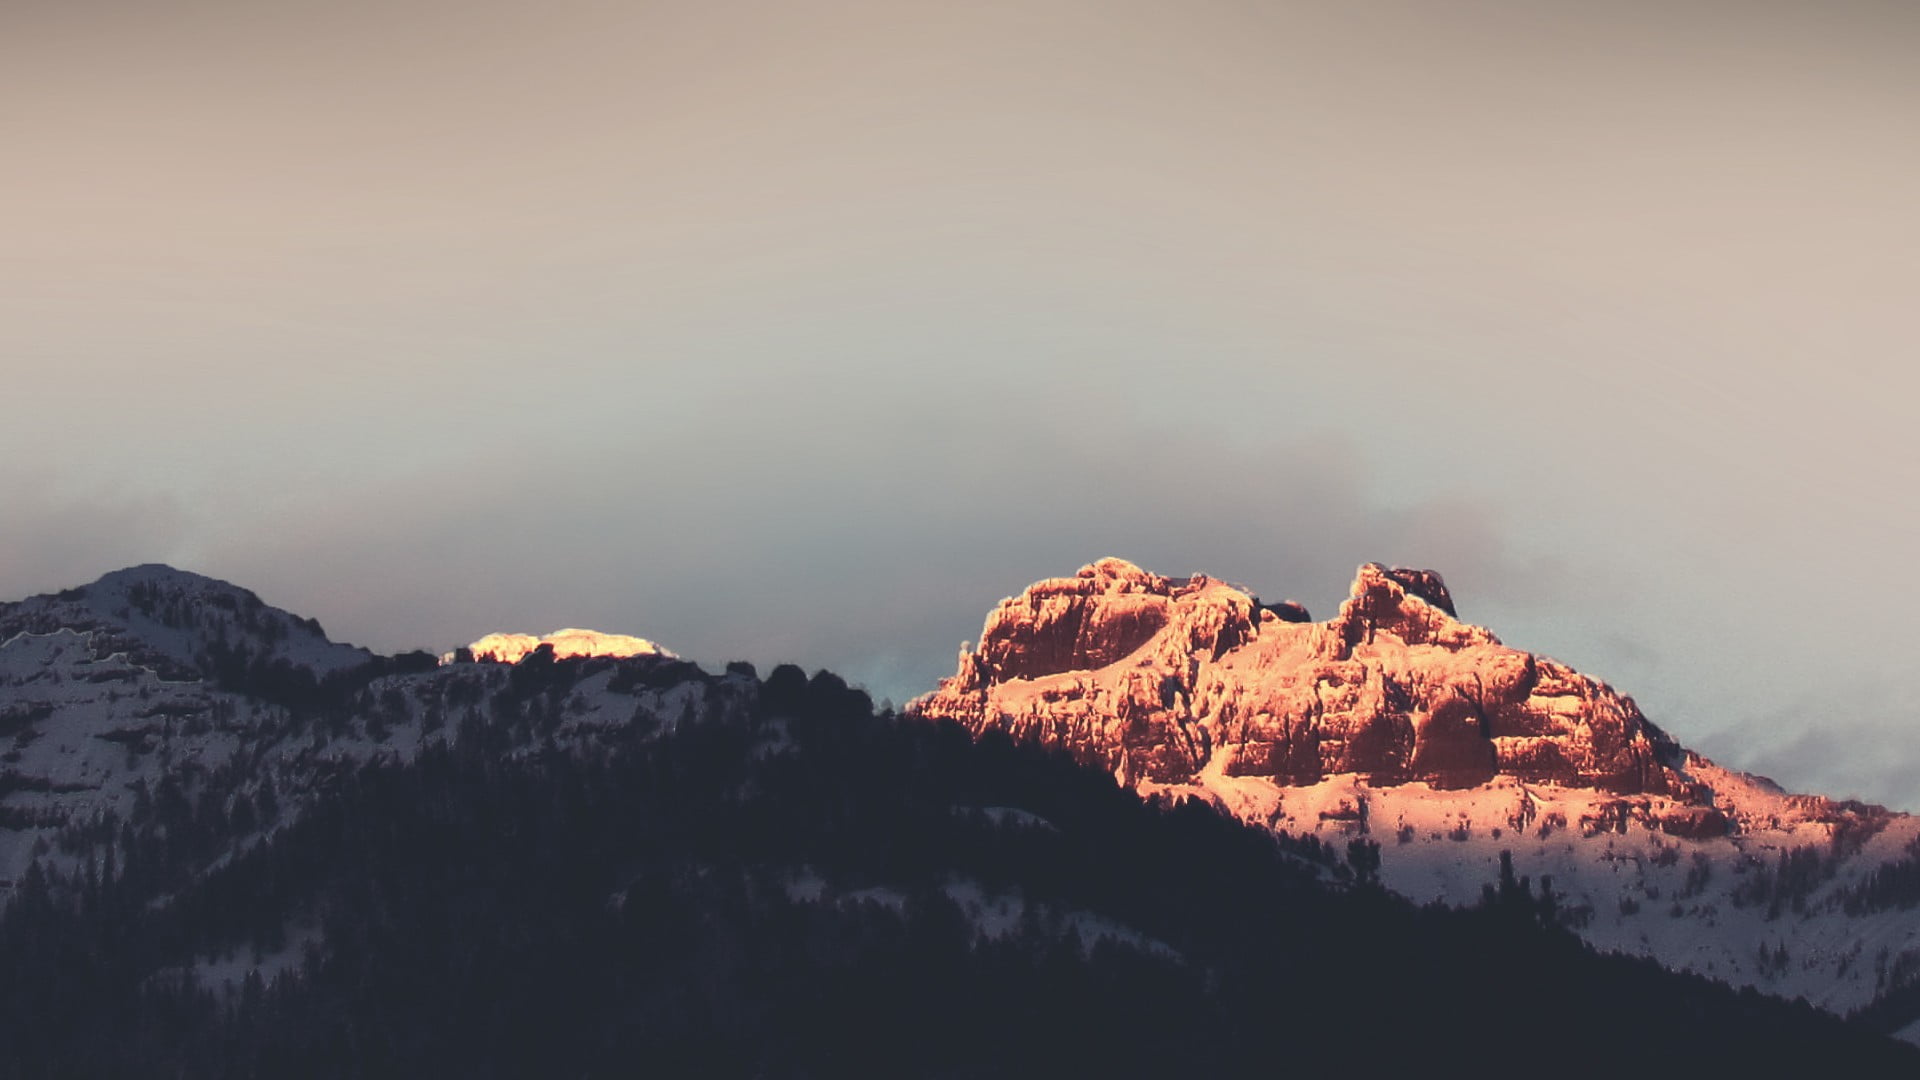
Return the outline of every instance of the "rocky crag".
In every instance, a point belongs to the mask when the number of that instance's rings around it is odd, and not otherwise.
[[[1043,580],[992,609],[976,647],[962,648],[956,673],[907,707],[912,714],[1061,749],[1148,795],[1201,797],[1246,820],[1344,845],[1363,840],[1381,845],[1380,880],[1416,900],[1473,903],[1506,854],[1524,870],[1552,878],[1567,920],[1594,944],[1848,1012],[1920,979],[1920,892],[1898,884],[1920,874],[1920,819],[1864,804],[1786,792],[1766,779],[1723,768],[1683,747],[1648,719],[1631,698],[1561,662],[1504,645],[1492,632],[1459,619],[1445,582],[1433,571],[1362,565],[1336,615],[1316,623],[1298,603],[1265,604],[1249,591],[1207,576],[1163,577],[1119,559],[1102,559],[1068,577]]]
[[[1681,750],[1624,695],[1555,661],[1504,646],[1490,631],[1457,620],[1445,583],[1433,572],[1363,565],[1339,614],[1325,622],[1303,622],[1298,604],[1266,606],[1244,590],[1207,577],[1168,578],[1107,558],[1070,577],[1041,581],[992,611],[977,649],[962,652],[958,673],[912,707],[923,716],[954,718],[975,731],[998,726],[1016,737],[1060,745],[1128,780],[1177,783],[1193,780],[1218,754],[1226,775],[1267,777],[1286,785],[1312,784],[1334,774],[1358,774],[1380,785],[1421,780],[1437,788],[1471,788],[1502,774],[1524,780],[1590,787],[1622,795],[1668,795],[1701,811],[1671,821],[1680,830],[1724,828],[1700,787],[1683,775]]]

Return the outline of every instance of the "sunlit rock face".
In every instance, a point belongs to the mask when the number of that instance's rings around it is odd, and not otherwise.
[[[1565,924],[1592,944],[1845,1013],[1920,988],[1919,818],[1864,804],[1789,793],[1766,779],[1726,769],[1680,747],[1646,719],[1629,697],[1554,660],[1504,646],[1491,632],[1457,619],[1453,597],[1437,573],[1366,564],[1334,617],[1317,623],[1296,603],[1263,604],[1245,590],[1207,577],[1167,578],[1110,558],[1002,601],[989,615],[978,648],[962,648],[957,672],[907,710],[1063,750],[1154,799],[1198,798],[1246,822],[1336,845],[1376,843],[1381,883],[1418,903],[1474,904],[1507,859],[1552,888]],[[1920,1042],[1920,1008],[1897,1013],[1909,1039]]]
[[[568,627],[543,636],[513,633],[492,633],[470,644],[467,649],[475,660],[508,663],[517,663],[543,645],[551,645],[556,659],[575,657],[627,657],[653,655],[672,657],[672,653],[643,638]]]
[[[1685,796],[1677,746],[1643,717],[1630,698],[1555,661],[1506,647],[1489,631],[1457,620],[1445,582],[1434,572],[1363,565],[1338,613],[1326,622],[1307,622],[1297,604],[1267,606],[1240,588],[1207,577],[1167,578],[1117,559],[1104,559],[1067,578],[1045,580],[1000,603],[988,617],[978,648],[962,651],[957,673],[910,707],[923,717],[955,719],[975,732],[997,727],[1019,739],[1059,746],[1130,781],[1191,782],[1205,767],[1299,786],[1337,774],[1357,774],[1379,785],[1418,781],[1444,788],[1474,787],[1498,775],[1616,792]]]

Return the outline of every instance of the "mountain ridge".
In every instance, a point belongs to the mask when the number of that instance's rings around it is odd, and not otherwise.
[[[1920,1015],[1904,1003],[1920,985],[1920,888],[1920,823],[1880,808],[1792,794],[1689,753],[1606,684],[1501,645],[1491,632],[1460,621],[1440,575],[1368,564],[1336,617],[1314,624],[1297,604],[1264,604],[1250,591],[1205,577],[1164,578],[1118,560],[1104,560],[997,605],[978,648],[963,650],[955,678],[909,706],[912,722],[1056,748],[1159,803],[1202,802],[1260,829],[1351,857],[1342,874],[1361,873],[1413,901],[1471,909],[1512,872],[1552,881],[1555,918],[1596,946],[1847,1014],[1866,1009],[1889,1031]],[[794,745],[783,725],[756,718],[769,701],[795,701],[799,686],[870,713],[872,703],[837,679],[781,670],[764,683],[744,664],[717,676],[666,655],[562,657],[539,646],[515,663],[440,661],[424,652],[389,658],[329,642],[317,626],[224,582],[150,565],[113,573],[90,585],[0,606],[0,773],[0,882],[16,890],[34,871],[82,881],[108,832],[161,827],[178,856],[176,888],[273,836],[369,769],[407,768],[449,753],[514,760],[618,752],[705,725],[749,727],[754,754],[777,758]],[[1328,665],[1330,676],[1234,690],[1276,660]],[[1309,701],[1333,736],[1309,738],[1274,705]],[[988,818],[1054,827],[1025,806],[985,802]],[[298,949],[269,950],[251,971],[292,970]],[[1463,754],[1462,730],[1517,741]],[[965,712],[938,716],[927,702],[944,700]]]
[[[1491,630],[1458,620],[1445,580],[1436,572],[1363,563],[1335,617],[1314,623],[1290,600],[1285,615],[1241,587],[1203,575],[1165,578],[1119,558],[1102,558],[1071,577],[1045,579],[994,607],[976,647],[962,648],[956,673],[906,707],[918,715],[953,719],[974,730],[992,726],[1060,745],[1128,782],[1178,783],[1194,778],[1224,749],[1227,776],[1264,776],[1294,787],[1354,773],[1379,786],[1420,780],[1442,789],[1479,786],[1498,776],[1633,795],[1663,796],[1686,811],[1663,823],[1677,834],[1699,837],[1736,826],[1689,768],[1706,761],[1649,720],[1630,696],[1551,658],[1505,646]],[[1882,806],[1779,791],[1815,815],[1892,813]],[[1767,778],[1748,777],[1754,788],[1779,787]]]
[[[69,629],[97,634],[99,648],[124,653],[133,661],[177,677],[214,675],[207,653],[218,645],[244,643],[250,647],[249,661],[285,661],[309,669],[319,678],[363,664],[375,656],[370,650],[331,641],[318,622],[266,604],[255,592],[218,579],[155,562],[110,572],[87,584],[0,604],[0,643],[21,633]]]
[[[159,792],[126,822],[78,821],[19,887],[0,924],[0,1076],[621,1076],[997,1076],[1247,1074],[1281,1065],[1386,1074],[1500,1060],[1550,1067],[1578,1044],[1580,1066],[1615,1073],[1657,1062],[1688,1071],[1839,1068],[1854,1076],[1911,1075],[1917,1052],[1818,1011],[1586,950],[1552,922],[1552,904],[1505,868],[1472,910],[1413,906],[1368,882],[1363,857],[1246,826],[1198,802],[1145,801],[1061,755],[883,712],[828,672],[728,670],[731,706],[689,717],[684,693],[715,678],[658,658],[557,658],[542,650],[514,665],[464,664],[383,676],[348,710],[341,740],[373,739],[353,722],[388,714],[391,743],[428,737],[415,753],[363,759],[296,804],[288,791],[270,829],[205,774]],[[625,700],[596,744],[566,736],[567,724],[611,700]],[[405,718],[407,703],[474,705],[456,724]]]
[[[1062,750],[1149,796],[1202,798],[1252,824],[1341,843],[1378,840],[1383,881],[1418,902],[1470,903],[1504,857],[1555,882],[1568,918],[1590,943],[1846,1012],[1865,1007],[1920,968],[1920,917],[1863,911],[1858,900],[1920,855],[1920,819],[1870,804],[1786,792],[1771,781],[1725,768],[1686,748],[1642,714],[1632,698],[1555,660],[1507,647],[1489,630],[1461,621],[1438,573],[1364,563],[1335,616],[1315,623],[1295,604],[1265,606],[1253,592],[1203,575],[1167,578],[1111,557],[1036,584],[991,609],[977,646],[963,647],[953,675],[905,707],[912,714]]]

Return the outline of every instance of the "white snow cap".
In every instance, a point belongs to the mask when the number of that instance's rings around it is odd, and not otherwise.
[[[515,664],[544,644],[552,646],[556,658],[583,657],[625,657],[651,655],[670,657],[674,654],[643,638],[579,628],[565,628],[543,636],[515,633],[491,633],[467,646],[476,660],[487,660]]]

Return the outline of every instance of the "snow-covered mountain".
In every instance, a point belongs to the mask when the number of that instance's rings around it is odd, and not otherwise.
[[[1438,574],[1366,566],[1336,618],[1315,624],[1297,604],[1265,605],[1245,590],[1203,577],[1171,579],[1107,559],[1002,602],[954,677],[909,707],[917,716],[1059,747],[1148,795],[1195,796],[1276,832],[1316,837],[1352,854],[1356,870],[1419,902],[1478,903],[1507,852],[1520,873],[1551,880],[1561,919],[1593,944],[1846,1013],[1880,1002],[1884,1024],[1920,989],[1920,818],[1796,794],[1690,754],[1613,689],[1551,660],[1504,647],[1489,631],[1459,621]],[[755,756],[785,753],[783,729],[764,720],[766,688],[746,666],[711,675],[644,639],[587,631],[491,636],[439,659],[423,652],[388,658],[328,640],[319,627],[231,585],[156,565],[115,572],[90,585],[0,606],[0,900],[21,893],[30,868],[79,884],[111,858],[163,859],[177,885],[245,854],[375,764],[415,762],[436,745],[503,760],[633,746],[694,724],[751,729]],[[289,968],[309,941],[294,923],[277,946],[245,961],[199,961],[199,977],[231,984]],[[1030,810],[994,803],[990,813],[1027,821]]]
[[[240,650],[245,652],[244,665],[282,663],[305,669],[320,678],[359,666],[373,657],[369,651],[329,641],[318,623],[265,605],[254,593],[227,583],[154,563],[111,572],[92,584],[0,606],[0,642],[22,633],[47,634],[62,630],[87,635],[100,655],[124,654],[127,660],[173,680],[213,675]]]
[[[77,1076],[689,1076],[712,1077],[1247,1074],[1281,1068],[1391,1075],[1505,1061],[1582,1072],[1674,1071],[1912,1076],[1920,1051],[1820,1011],[1589,950],[1557,924],[1555,903],[1511,875],[1457,858],[1518,793],[1506,775],[1424,774],[1396,786],[1411,801],[1395,810],[1347,772],[1311,776],[1339,843],[1271,832],[1266,817],[1317,817],[1304,787],[1206,774],[1230,739],[1207,735],[1193,776],[1162,751],[1153,776],[1123,768],[1142,788],[1267,800],[1254,827],[1201,804],[1154,805],[1067,757],[884,710],[833,674],[780,665],[764,681],[745,663],[712,675],[635,640],[588,633],[540,643],[514,663],[370,654],[328,643],[315,627],[221,583],[148,566],[63,594],[0,607],[0,858],[0,1077]],[[1463,910],[1417,906],[1375,885],[1368,838],[1340,831],[1391,814],[1404,829],[1427,828],[1423,786],[1479,800],[1456,845],[1422,845],[1445,880],[1484,877],[1493,893]],[[1527,781],[1541,825],[1592,775],[1620,789],[1628,822],[1653,784],[1675,802],[1664,742],[1652,732],[1563,741],[1572,781]],[[1181,624],[1203,672],[1236,648],[1178,613],[1174,585],[1116,566],[1089,576],[1084,600],[1130,581],[1129,634]],[[1143,657],[1141,643],[1105,638],[1097,616],[1050,664]],[[1443,759],[1390,743],[1372,769],[1399,777]],[[1128,705],[1131,745],[1154,751],[1152,724]],[[1200,700],[1210,682],[1190,679],[1153,701]],[[1327,691],[1358,721],[1371,697]],[[1364,765],[1367,740],[1352,739],[1338,765]]]
[[[328,640],[317,623],[267,605],[250,591],[157,564],[112,572],[91,585],[0,606],[0,901],[38,857],[51,870],[76,870],[89,841],[180,807],[221,820],[220,835],[263,836],[279,818],[296,813],[345,774],[375,760],[410,761],[424,748],[486,727],[489,746],[506,755],[541,746],[588,746],[596,740],[670,728],[686,718],[739,710],[750,696],[749,676],[709,676],[643,640],[576,630],[517,650],[518,638],[498,636],[475,643],[488,655],[498,648],[527,663],[440,662],[426,653],[390,658]],[[596,670],[569,673],[563,701],[551,708],[528,703],[556,658],[555,641],[573,655],[605,657]]]
[[[1766,779],[1725,769],[1686,749],[1646,719],[1631,699],[1557,661],[1506,647],[1488,630],[1460,621],[1438,573],[1364,565],[1335,617],[1314,623],[1297,604],[1264,605],[1246,590],[1206,577],[1166,578],[1109,558],[1000,602],[988,617],[978,647],[961,651],[957,673],[907,710],[1064,749],[1143,792],[1201,796],[1240,817],[1284,832],[1378,843],[1380,880],[1415,901],[1476,902],[1508,852],[1518,872],[1550,880],[1564,921],[1597,947],[1652,957],[1667,965],[1850,1014],[1920,980],[1920,819],[1874,806],[1787,793]]]

